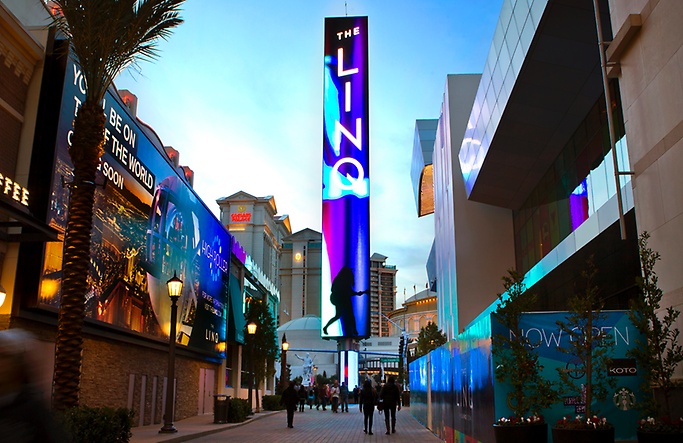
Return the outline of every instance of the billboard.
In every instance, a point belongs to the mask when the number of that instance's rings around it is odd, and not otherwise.
[[[636,340],[642,340],[640,334],[631,323],[626,311],[602,311],[605,318],[595,323],[593,327],[608,335],[608,340],[612,343],[611,362],[606,375],[614,379],[615,385],[605,400],[595,403],[594,408],[611,423],[615,426],[615,435],[617,440],[636,440],[635,429],[639,416],[637,402],[642,401],[641,395],[642,377],[639,373],[634,360],[627,357],[627,352],[635,346]],[[568,354],[561,352],[559,348],[568,348],[570,337],[559,328],[557,321],[568,323],[567,312],[524,313],[520,320],[520,326],[539,356],[539,364],[543,366],[543,375],[549,380],[558,380],[557,369],[565,371],[582,387],[585,380],[584,368]],[[585,392],[579,391],[564,395],[552,408],[542,411],[545,419],[551,426],[564,417],[571,418],[585,413]],[[509,395],[510,387],[504,383],[495,381],[495,403],[496,417],[508,416],[512,415]],[[507,330],[491,316],[491,334],[510,334]],[[492,360],[493,368],[499,363],[494,355]]]
[[[182,295],[178,303],[177,342],[218,357],[224,354],[226,335],[226,320],[229,307],[228,297],[231,236],[197,196],[185,180],[181,169],[170,163],[156,134],[149,128],[130,115],[114,89],[110,88],[103,101],[103,111],[106,116],[104,153],[100,160],[95,197],[91,247],[91,263],[86,296],[86,316],[118,327],[161,338],[169,338],[171,305],[166,285],[167,280],[176,273],[184,282]],[[66,225],[69,186],[63,186],[73,175],[68,149],[73,129],[73,118],[85,96],[85,85],[79,67],[70,60],[66,67],[57,134],[48,219],[49,225],[63,232]],[[49,306],[59,307],[62,259],[62,243],[49,243],[44,257],[38,303]]]
[[[367,17],[325,18],[323,132],[322,240],[323,244],[321,296],[321,337],[370,337],[369,224],[369,190],[368,34]]]

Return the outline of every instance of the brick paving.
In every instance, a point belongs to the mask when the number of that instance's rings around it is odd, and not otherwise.
[[[255,414],[253,418],[243,424],[235,425],[213,425],[211,416],[202,416],[176,422],[179,433],[171,435],[163,435],[155,434],[161,426],[149,426],[142,428],[134,428],[131,443],[147,443],[156,442],[173,443],[183,441],[191,441],[199,443],[213,443],[231,441],[242,443],[263,443],[276,442],[280,443],[333,442],[390,442],[397,443],[438,442],[442,441],[411,416],[408,407],[397,412],[396,434],[385,435],[384,416],[375,411],[373,430],[374,436],[366,435],[363,431],[363,415],[355,404],[349,407],[349,413],[332,413],[329,409],[325,411],[307,408],[304,413],[296,412],[292,429],[286,427],[286,415],[284,411]]]

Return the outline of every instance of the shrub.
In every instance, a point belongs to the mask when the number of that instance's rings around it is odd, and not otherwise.
[[[263,395],[262,400],[263,410],[268,410],[275,411],[284,409],[280,402],[281,400],[281,395]]]
[[[247,417],[251,411],[251,408],[246,399],[234,398],[230,400],[228,408],[228,421],[232,423],[237,423],[245,421]]]
[[[127,443],[132,435],[131,430],[134,411],[126,408],[93,408],[85,406],[80,406],[66,411],[63,416],[64,425],[66,429],[71,435],[75,443]]]

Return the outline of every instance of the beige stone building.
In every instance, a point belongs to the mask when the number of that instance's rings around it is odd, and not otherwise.
[[[281,299],[278,317],[278,324],[283,325],[290,321],[310,315],[320,317],[322,249],[322,233],[306,228],[283,239],[282,256],[280,262],[280,293]]]

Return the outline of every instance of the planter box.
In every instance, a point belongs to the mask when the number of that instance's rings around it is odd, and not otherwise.
[[[676,433],[652,432],[641,431],[637,431],[638,443],[683,443],[683,433]]]
[[[547,423],[535,424],[515,426],[504,426],[494,425],[494,433],[496,443],[521,443],[526,442],[543,443],[547,443],[548,427]]]
[[[615,437],[614,428],[606,429],[576,429],[554,428],[552,430],[553,443],[615,443]]]

